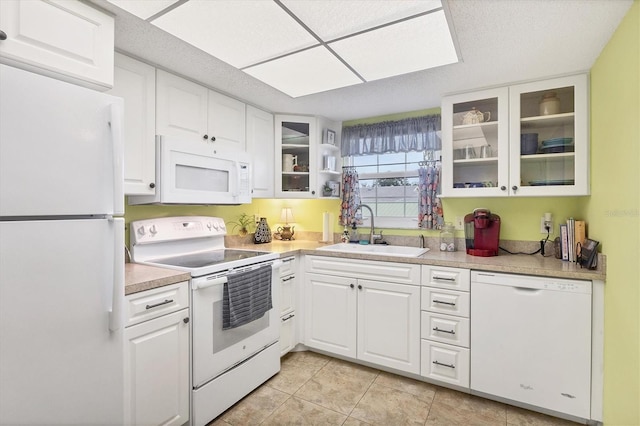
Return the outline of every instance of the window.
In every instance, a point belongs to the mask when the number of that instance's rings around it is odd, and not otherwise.
[[[400,153],[392,153],[352,156],[345,162],[354,166],[358,173],[359,178],[361,202],[371,207],[375,216],[376,227],[418,229],[418,171],[421,163],[424,159],[423,152]],[[362,213],[366,225],[368,222],[369,212],[365,208]],[[436,157],[440,157],[438,151]]]

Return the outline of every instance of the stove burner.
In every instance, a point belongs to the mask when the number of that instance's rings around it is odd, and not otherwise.
[[[216,250],[192,254],[169,257],[150,261],[159,265],[164,265],[190,269],[199,268],[222,263],[251,258],[258,256],[270,254],[267,252],[246,250],[226,249]]]

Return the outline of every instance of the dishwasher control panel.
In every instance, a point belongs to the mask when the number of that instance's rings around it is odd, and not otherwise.
[[[592,288],[592,281],[563,279],[551,277],[542,277],[526,275],[508,274],[479,271],[471,271],[472,290],[474,282],[508,286],[510,287],[526,289],[535,289],[576,293],[591,294]]]

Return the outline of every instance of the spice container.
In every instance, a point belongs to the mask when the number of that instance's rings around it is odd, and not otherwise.
[[[443,226],[440,235],[440,251],[445,251],[452,252],[456,251],[455,242],[455,229],[452,223],[446,222]]]

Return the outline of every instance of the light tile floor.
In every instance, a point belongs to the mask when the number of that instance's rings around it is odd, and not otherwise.
[[[445,425],[507,425],[536,426],[577,425],[572,422],[514,407],[456,391],[310,352],[292,352],[282,358],[281,371],[276,375],[214,420],[207,426],[272,425],[342,425],[347,426],[370,425],[426,425],[430,426]]]

